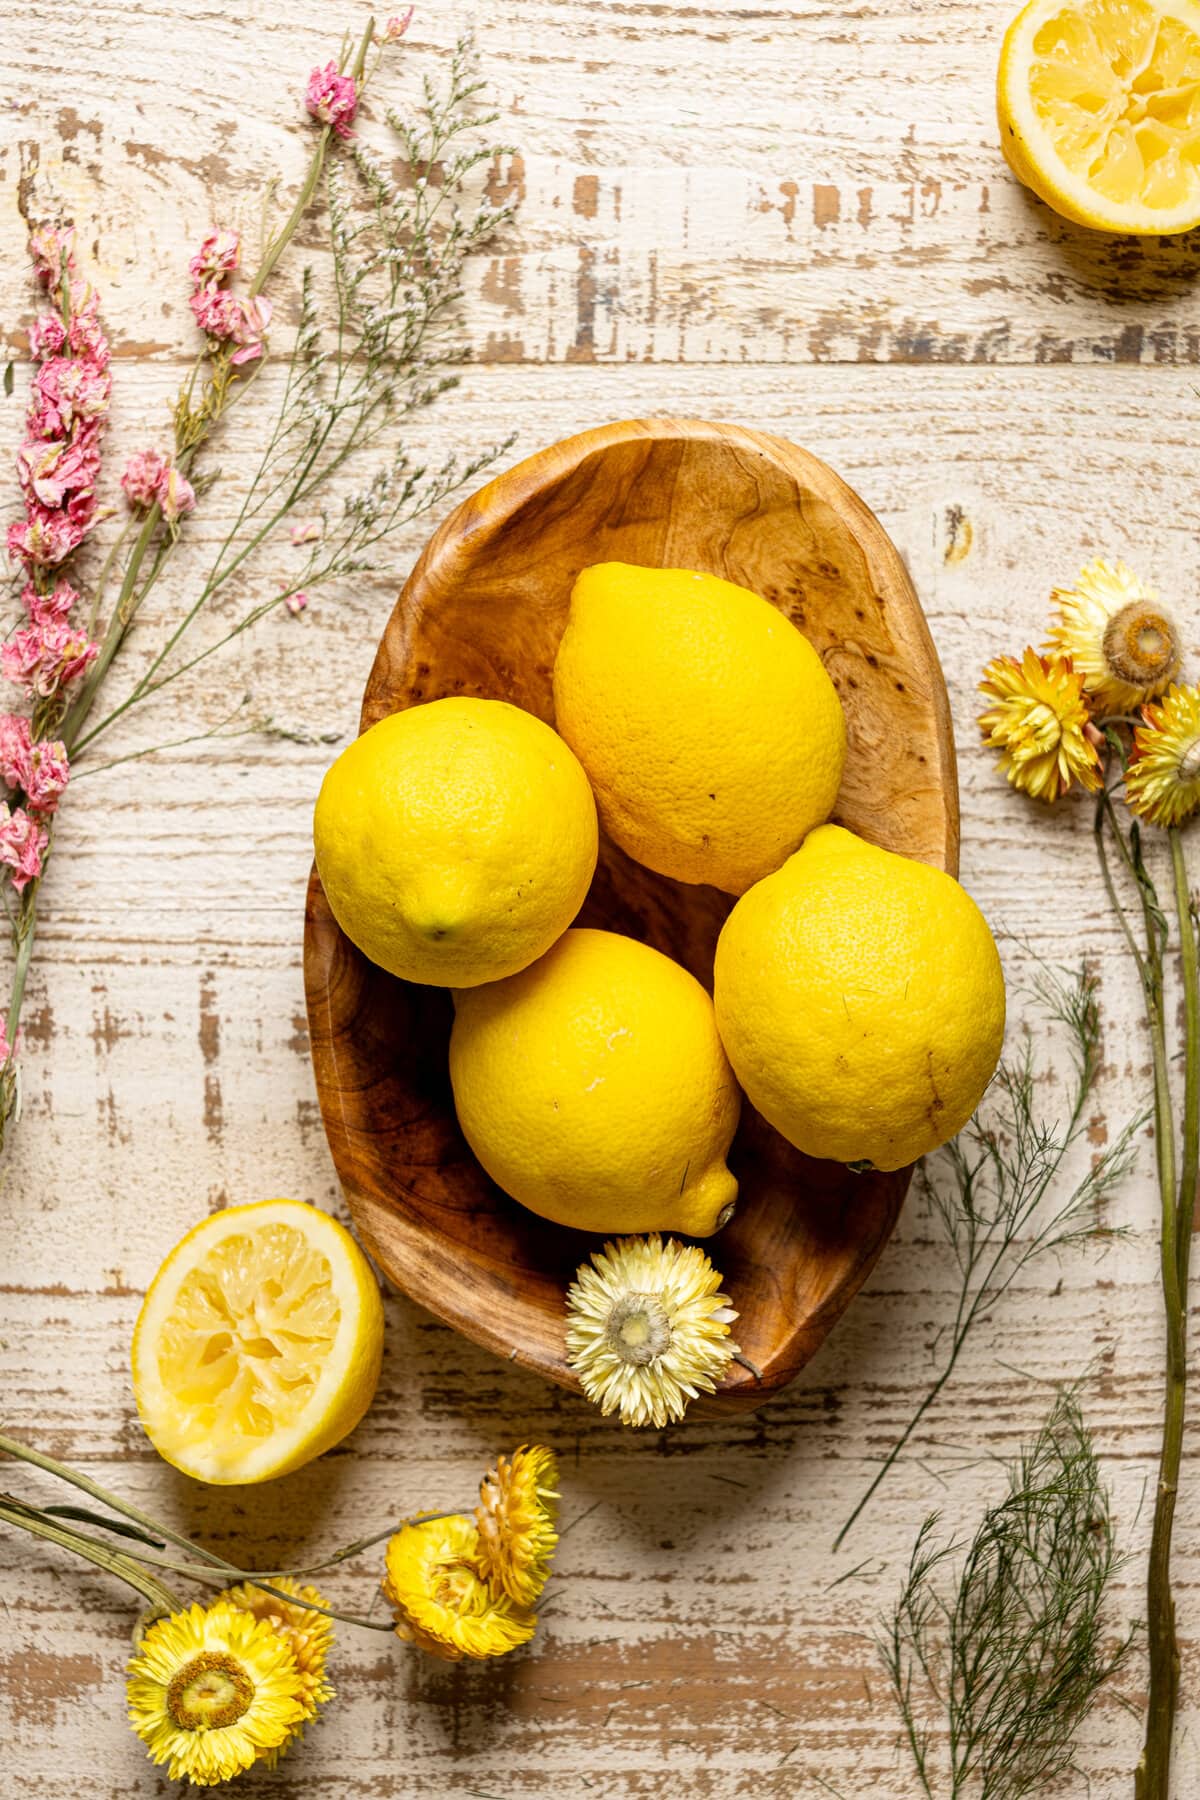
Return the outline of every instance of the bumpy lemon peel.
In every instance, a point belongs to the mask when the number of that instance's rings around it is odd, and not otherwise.
[[[579,1269],[567,1296],[567,1362],[579,1377],[585,1393],[606,1416],[617,1410],[624,1425],[661,1427],[684,1416],[688,1402],[701,1392],[713,1392],[739,1349],[729,1336],[730,1325],[738,1316],[721,1290],[722,1276],[701,1250],[655,1234],[609,1242]]]
[[[206,1608],[196,1605],[150,1625],[128,1667],[127,1696],[129,1721],[156,1764],[167,1763],[169,1778],[205,1787],[227,1781],[288,1740],[307,1715],[303,1680],[292,1647],[270,1625],[223,1599]]]

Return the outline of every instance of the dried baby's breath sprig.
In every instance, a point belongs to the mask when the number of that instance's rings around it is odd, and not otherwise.
[[[1094,1448],[1073,1393],[1060,1393],[1042,1431],[1009,1468],[1008,1493],[987,1511],[969,1545],[935,1542],[937,1514],[927,1518],[915,1542],[902,1592],[875,1640],[896,1700],[921,1792],[929,1799],[975,1794],[998,1800],[1038,1796],[1073,1766],[1074,1741],[1101,1688],[1122,1667],[1132,1636],[1106,1644],[1103,1604],[1117,1560],[1107,1491],[1100,1479]]]
[[[1096,791],[1100,784],[1099,736],[1090,724],[1082,677],[1064,657],[1042,657],[1028,647],[1020,660],[1005,655],[988,663],[979,690],[991,703],[978,720],[986,744],[1000,752],[1000,767],[1013,787],[1051,804],[1076,782],[1087,791]]]
[[[482,1569],[493,1588],[508,1595],[518,1606],[532,1608],[543,1590],[558,1537],[554,1527],[558,1496],[558,1468],[551,1450],[537,1445],[519,1447],[511,1457],[498,1456],[495,1468],[488,1471],[480,1485],[480,1503],[475,1513]]]
[[[485,1574],[479,1532],[474,1521],[464,1515],[405,1523],[388,1543],[383,1591],[394,1612],[396,1636],[444,1660],[483,1659],[503,1654],[531,1640],[537,1624],[534,1614],[494,1587]]]
[[[1097,717],[1126,714],[1162,693],[1178,674],[1182,655],[1178,630],[1159,602],[1157,591],[1143,583],[1122,560],[1111,564],[1097,557],[1080,571],[1072,588],[1054,588],[1051,598],[1056,613],[1048,634],[1047,650],[1072,662]]]
[[[1068,979],[1045,967],[1034,985],[1034,995],[1045,1018],[1065,1031],[1071,1075],[1061,1113],[1051,1119],[1041,1115],[1031,1039],[1027,1036],[1016,1056],[1002,1062],[984,1104],[966,1129],[925,1162],[917,1179],[953,1255],[958,1274],[958,1295],[953,1318],[939,1331],[940,1367],[922,1400],[834,1541],[838,1548],[945,1387],[975,1325],[1034,1261],[1084,1242],[1112,1239],[1098,1217],[1103,1200],[1131,1169],[1147,1113],[1130,1120],[1061,1197],[1053,1192],[1068,1153],[1083,1133],[1086,1105],[1098,1075],[1101,1030],[1095,979],[1083,969]]]
[[[617,1410],[623,1425],[662,1427],[683,1417],[688,1404],[700,1391],[712,1393],[739,1349],[729,1336],[729,1326],[738,1316],[721,1290],[722,1277],[702,1250],[656,1234],[645,1237],[627,1237],[607,1244],[579,1269],[567,1295],[567,1363],[579,1377],[585,1393],[606,1416]]]
[[[204,1608],[198,1604],[149,1626],[129,1667],[127,1689],[129,1721],[155,1763],[168,1763],[168,1778],[209,1787],[232,1779],[268,1752],[282,1746],[306,1717],[300,1675],[293,1649],[270,1625],[224,1600]]]
[[[1147,705],[1142,709],[1143,724],[1134,730],[1133,751],[1125,770],[1125,797],[1131,810],[1151,824],[1165,828],[1178,827],[1200,807],[1200,688],[1172,686],[1160,703]]]

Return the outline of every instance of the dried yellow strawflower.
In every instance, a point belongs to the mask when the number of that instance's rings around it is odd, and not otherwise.
[[[128,1719],[155,1763],[167,1762],[169,1778],[210,1787],[236,1776],[268,1752],[282,1745],[306,1716],[302,1680],[292,1648],[271,1626],[223,1600],[206,1609],[198,1605],[150,1624],[128,1669]]]
[[[1163,827],[1178,826],[1200,806],[1200,689],[1172,687],[1161,702],[1143,707],[1144,724],[1135,730],[1133,752],[1126,773],[1126,798],[1131,809],[1151,823]]]
[[[498,1455],[496,1467],[483,1477],[475,1518],[480,1540],[480,1558],[485,1577],[494,1589],[504,1593],[520,1607],[532,1608],[545,1585],[550,1560],[558,1540],[554,1525],[558,1488],[558,1469],[552,1451],[537,1445],[519,1447],[510,1458]]]
[[[1020,663],[1013,657],[996,658],[987,665],[979,691],[993,703],[978,719],[986,744],[1000,751],[1000,766],[1012,785],[1040,800],[1052,803],[1076,781],[1088,791],[1097,791],[1102,781],[1095,726],[1091,727],[1081,679],[1067,659],[1040,656],[1028,647]]]
[[[1047,651],[1070,659],[1097,716],[1128,713],[1162,693],[1179,672],[1181,653],[1177,629],[1159,604],[1157,591],[1143,584],[1122,560],[1111,565],[1098,557],[1081,570],[1073,587],[1053,589],[1051,598],[1058,614],[1048,634]]]
[[[301,1583],[294,1577],[282,1575],[271,1578],[273,1594],[249,1581],[223,1591],[218,1598],[268,1624],[289,1645],[296,1659],[301,1683],[301,1697],[305,1707],[304,1723],[316,1718],[321,1705],[333,1698],[335,1691],[325,1675],[326,1658],[334,1642],[333,1619],[294,1602],[303,1600],[328,1609],[329,1603],[315,1587]],[[302,1723],[278,1748],[265,1752],[262,1759],[268,1768],[274,1767],[278,1760],[304,1732]],[[294,1597],[291,1601],[279,1598],[280,1593]]]
[[[483,1572],[480,1536],[474,1521],[463,1515],[405,1523],[387,1544],[384,1592],[394,1611],[396,1635],[436,1656],[451,1660],[497,1656],[518,1647],[532,1638],[537,1620],[532,1613],[517,1606],[506,1594],[496,1593]]]
[[[586,1396],[600,1405],[604,1416],[616,1410],[624,1424],[661,1426],[683,1417],[688,1403],[699,1391],[713,1392],[739,1347],[729,1337],[729,1325],[738,1316],[720,1290],[722,1278],[702,1250],[654,1235],[612,1241],[580,1268],[567,1296],[567,1364],[578,1374]]]

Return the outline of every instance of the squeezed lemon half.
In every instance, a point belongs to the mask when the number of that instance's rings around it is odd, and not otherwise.
[[[1200,5],[1190,0],[1032,0],[1010,25],[1002,48],[998,79],[998,109],[1004,152],[1016,176],[1063,216],[1082,225],[1113,232],[1141,234],[1176,234],[1200,224]]]
[[[337,1221],[307,1204],[279,1198],[217,1212],[190,1231],[164,1261],[149,1287],[131,1343],[133,1383],[141,1422],[159,1454],[182,1471],[208,1483],[239,1484],[263,1481],[298,1468],[336,1444],[356,1426],[373,1398],[381,1365],[383,1320],[379,1289],[369,1264],[353,1238]]]

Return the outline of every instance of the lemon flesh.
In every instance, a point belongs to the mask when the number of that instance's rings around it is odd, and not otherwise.
[[[870,845],[838,826],[822,826],[780,870],[743,895],[725,923],[716,951],[714,996],[718,1027],[733,1068],[751,1102],[788,1141],[814,1157],[890,1170],[908,1165],[953,1136],[973,1114],[997,1064],[1004,1032],[1005,990],[997,948],[983,915],[958,883],[945,873]]]
[[[741,1099],[718,1037],[710,997],[690,973],[654,949],[616,933],[571,929],[538,963],[505,981],[458,993],[450,1049],[450,1072],[460,1125],[475,1155],[500,1187],[532,1211],[557,1223],[595,1232],[628,1233],[671,1231],[705,1237],[724,1223],[732,1210],[738,1187],[724,1160],[737,1124]]]
[[[1189,0],[1032,0],[1011,24],[1002,47],[998,79],[998,110],[1004,153],[1017,176],[1061,215],[1081,225],[1124,234],[1170,234],[1189,230],[1200,223],[1200,6]]]
[[[539,718],[505,702],[458,696],[407,709],[381,720],[346,748],[325,775],[313,818],[317,870],[338,925],[365,955],[392,974],[417,983],[463,987],[504,977],[534,961],[566,929],[582,904],[595,867],[598,844],[596,810],[588,781],[574,754],[557,734]]]
[[[555,722],[589,774],[605,829],[631,857],[665,876],[738,894],[778,866],[834,805],[845,761],[845,721],[837,694],[815,649],[778,609],[747,589],[704,573],[607,563],[583,570],[576,583],[554,670]]]
[[[214,1484],[254,1483],[290,1472],[332,1447],[354,1428],[371,1402],[379,1377],[384,1320],[377,1282],[361,1250],[340,1223],[314,1208],[291,1200],[274,1200],[216,1212],[187,1234],[162,1264],[147,1293],[134,1332],[131,1369],[141,1424],[159,1453],[182,1472]]]

